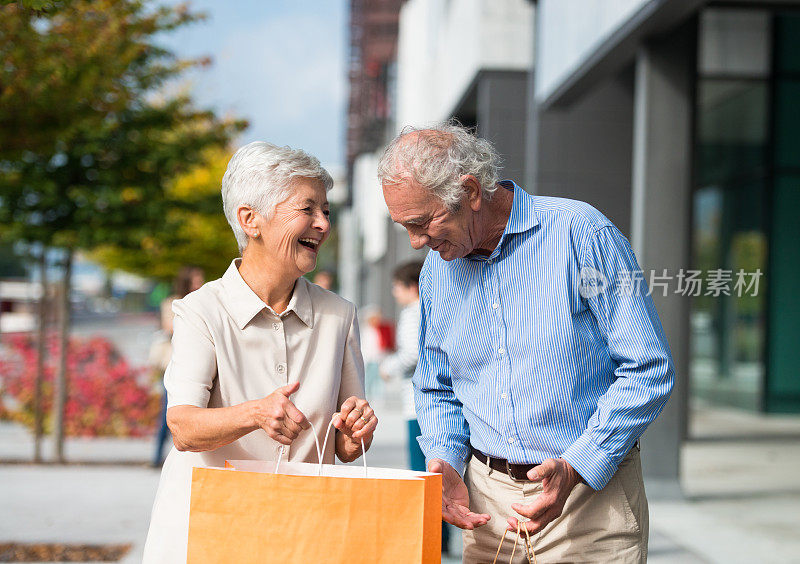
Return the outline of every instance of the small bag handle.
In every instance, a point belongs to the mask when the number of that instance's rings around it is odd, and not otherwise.
[[[330,431],[333,426],[333,420],[332,418],[327,427],[323,444],[322,449],[320,449],[319,441],[315,426],[313,424],[309,419],[309,421],[314,437],[316,449],[318,456],[318,475],[321,476],[323,468],[323,462],[322,457],[326,449]],[[362,453],[364,472],[364,478],[368,478],[368,468],[366,458],[366,450],[363,438],[361,438]],[[285,445],[281,445],[275,468],[274,473],[278,473],[280,463],[286,448]]]
[[[520,534],[521,530],[525,532],[525,539],[523,539],[527,559],[530,564],[537,564],[535,552],[531,544],[530,536],[527,528],[521,526],[521,522],[517,519],[517,525],[516,536],[509,563],[513,563],[513,560],[517,545],[520,538]],[[492,564],[496,564],[501,548],[508,532],[507,528],[504,532],[499,544],[497,551]],[[531,554],[533,559],[531,561]]]

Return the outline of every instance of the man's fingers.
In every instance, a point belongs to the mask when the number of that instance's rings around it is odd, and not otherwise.
[[[486,524],[492,517],[486,514],[478,514],[470,512],[467,508],[458,504],[446,502],[443,506],[442,517],[445,521],[460,528],[470,530]]]
[[[290,396],[296,392],[299,388],[299,382],[295,382],[278,388],[274,391],[288,398]]]
[[[549,476],[555,471],[557,465],[555,460],[551,459],[547,459],[527,472],[527,476],[529,480],[536,482],[540,481]]]
[[[540,494],[538,498],[531,504],[522,504],[516,503],[511,505],[512,509],[519,514],[529,519],[534,520],[538,518],[553,507],[554,501]]]
[[[436,473],[443,474],[443,465],[441,461],[437,459],[431,461],[428,465],[428,472],[432,473]]]
[[[532,535],[538,533],[558,517],[561,514],[555,511],[550,511],[535,520],[525,521],[521,523],[521,529],[527,529],[529,534]],[[509,525],[507,530],[516,532],[518,520],[512,517],[508,519]]]

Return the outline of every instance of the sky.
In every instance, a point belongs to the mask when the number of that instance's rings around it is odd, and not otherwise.
[[[237,140],[237,145],[259,140],[301,148],[318,157],[323,164],[332,168],[340,167],[344,160],[345,118],[347,83],[345,60],[347,49],[347,0],[192,0],[189,5],[193,10],[207,13],[207,19],[167,34],[159,41],[181,57],[191,58],[209,56],[213,60],[212,66],[187,73],[188,84],[199,107],[212,107],[222,115],[230,114],[250,120],[250,128]]]

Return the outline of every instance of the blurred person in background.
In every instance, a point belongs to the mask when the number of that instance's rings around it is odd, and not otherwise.
[[[312,282],[325,290],[334,291],[334,277],[333,273],[327,270],[319,270],[314,276]]]
[[[171,341],[173,329],[173,320],[172,303],[180,297],[170,296],[161,301],[160,307],[160,328],[152,345],[149,352],[148,364],[153,372],[162,396],[162,408],[159,421],[159,428],[156,434],[154,453],[151,466],[158,469],[163,462],[163,447],[169,435],[169,430],[166,419],[167,403],[167,395],[163,380],[165,371],[170,361],[172,352]]]
[[[392,292],[397,303],[401,308],[396,329],[396,351],[384,359],[380,365],[380,375],[386,382],[397,380],[402,381],[402,402],[403,414],[407,422],[407,438],[409,469],[417,471],[426,471],[425,460],[417,439],[420,435],[420,429],[416,415],[412,377],[417,366],[419,354],[420,315],[419,292],[419,277],[423,265],[423,261],[412,261],[400,265],[394,270]],[[449,552],[449,529],[443,523],[442,532],[442,550],[445,554]]]
[[[521,528],[535,536],[535,550],[541,561],[642,563],[647,560],[648,514],[637,440],[664,407],[674,383],[674,363],[653,302],[648,292],[626,292],[618,286],[625,275],[641,270],[627,240],[600,212],[584,202],[528,194],[512,181],[499,181],[499,156],[492,145],[454,123],[428,129],[407,129],[389,144],[378,165],[390,217],[408,230],[412,248],[430,247],[420,278],[421,326],[420,357],[414,380],[416,407],[422,433],[420,441],[430,471],[443,474],[443,518],[464,529],[464,562],[491,562],[506,531]],[[499,546],[505,562],[511,556],[512,542]],[[518,551],[518,562],[528,561],[524,551]]]
[[[225,460],[246,459],[318,462],[314,434],[309,430],[312,422],[321,442],[331,420],[336,434],[323,454],[323,462],[351,461],[362,455],[362,441],[368,449],[378,421],[364,395],[364,376],[355,306],[344,299],[309,282],[302,276],[315,269],[318,249],[330,233],[327,193],[333,182],[318,160],[303,151],[256,141],[239,149],[230,161],[222,181],[223,210],[238,242],[241,258],[235,258],[223,276],[173,303],[174,325],[171,360],[164,379],[168,394],[167,420],[175,442],[164,463],[143,556],[146,563],[186,562],[192,467],[224,466]]]
[[[148,364],[157,376],[158,383],[162,396],[162,407],[160,418],[159,429],[156,433],[154,455],[150,466],[158,468],[163,464],[163,448],[169,434],[169,430],[166,419],[167,405],[167,393],[163,382],[163,378],[171,357],[172,351],[171,342],[173,330],[173,319],[172,304],[176,299],[180,299],[201,287],[206,279],[202,268],[194,266],[183,266],[174,282],[175,294],[164,299],[160,304],[160,319],[161,327],[150,350]]]
[[[365,328],[362,338],[362,348],[365,364],[366,390],[366,397],[372,401],[384,401],[384,391],[379,373],[379,366],[384,359],[395,350],[395,332],[392,322],[384,317],[379,307],[375,305],[369,305],[363,308],[363,317]]]

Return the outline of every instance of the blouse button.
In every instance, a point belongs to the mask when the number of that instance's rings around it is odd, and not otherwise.
[[[278,373],[283,374],[286,370],[286,365],[282,363],[276,366],[276,369]]]

